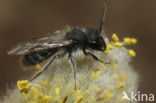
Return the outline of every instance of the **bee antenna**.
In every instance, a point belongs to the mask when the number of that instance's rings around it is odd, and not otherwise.
[[[102,28],[106,14],[107,7],[105,3],[102,11],[102,16],[100,25],[99,30],[99,34],[101,34],[102,30]]]

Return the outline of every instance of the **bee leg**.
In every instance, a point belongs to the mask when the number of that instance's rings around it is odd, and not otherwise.
[[[68,52],[63,52],[62,54],[53,56],[42,68],[42,70],[35,74],[30,80],[31,81],[32,81],[37,77],[43,72],[47,70],[51,63],[56,59],[58,59],[64,56],[66,56],[64,55]]]
[[[109,63],[105,63],[92,53],[90,52],[86,52],[83,48],[83,51],[86,56],[90,56],[94,59],[104,64],[112,64],[108,62]]]
[[[73,68],[74,78],[74,83],[75,81],[74,86],[75,91],[77,89],[76,84],[76,68],[75,61],[73,59],[71,54],[69,52],[69,57],[68,57],[71,62]]]

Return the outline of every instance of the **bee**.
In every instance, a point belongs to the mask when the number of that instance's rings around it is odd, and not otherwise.
[[[76,75],[75,64],[74,60],[72,56],[72,53],[77,51],[78,50],[82,50],[83,52],[86,56],[90,56],[97,61],[103,62],[98,57],[91,52],[86,51],[86,49],[90,49],[98,51],[104,51],[106,48],[106,44],[104,38],[101,36],[102,28],[104,22],[106,7],[105,5],[102,12],[102,17],[99,28],[90,28],[85,31],[82,30],[78,28],[74,28],[70,31],[66,32],[64,35],[57,33],[57,35],[49,35],[45,37],[29,41],[29,42],[18,44],[15,48],[11,49],[8,53],[10,55],[21,55],[23,56],[22,61],[23,65],[27,67],[30,66],[34,66],[34,65],[42,63],[45,60],[49,58],[50,58],[45,64],[42,68],[43,69],[36,74],[35,74],[30,81],[34,80],[36,77],[40,75],[43,71],[47,70],[51,63],[55,60],[63,57],[67,54],[68,54],[68,58],[73,66],[74,70],[74,77],[76,80]],[[59,50],[64,51],[60,54],[55,55]],[[75,88],[76,90],[76,85]]]

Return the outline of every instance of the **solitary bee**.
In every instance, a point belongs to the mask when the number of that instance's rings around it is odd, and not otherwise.
[[[94,28],[88,29],[85,31],[82,30],[77,28],[74,28],[70,31],[65,33],[64,35],[57,33],[57,35],[49,35],[45,37],[38,39],[30,41],[31,42],[22,43],[18,45],[7,53],[10,55],[23,55],[23,57],[22,62],[24,66],[33,66],[37,64],[41,63],[45,60],[49,58],[50,58],[47,62],[42,68],[42,70],[32,77],[31,81],[33,80],[49,67],[50,64],[56,59],[58,59],[66,55],[66,54],[70,55],[68,57],[72,64],[74,69],[74,78],[76,79],[75,63],[72,57],[72,53],[77,51],[78,49],[83,51],[83,52],[86,56],[90,56],[94,59],[98,61],[102,62],[99,58],[92,53],[91,52],[87,52],[86,49],[90,49],[98,51],[104,51],[106,48],[106,44],[104,38],[101,36],[102,28],[104,21],[106,6],[103,9],[102,13],[102,17],[101,21],[100,26],[98,29]],[[62,54],[56,54],[56,53],[61,50],[63,51]],[[76,90],[76,86],[75,84],[75,88]]]

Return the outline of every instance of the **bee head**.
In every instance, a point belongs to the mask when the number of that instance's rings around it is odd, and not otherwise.
[[[88,29],[87,34],[88,34],[88,38],[87,42],[88,42],[87,46],[92,49],[97,50],[104,51],[106,48],[106,44],[102,36],[100,36],[100,35],[102,31],[102,27],[103,25],[106,12],[106,5],[104,5],[104,7],[102,11],[102,16],[100,24],[100,27],[97,29]]]
[[[89,29],[87,32],[88,36],[87,45],[87,47],[92,49],[95,50],[104,51],[106,48],[106,44],[103,38],[99,35],[99,31],[96,29]]]

